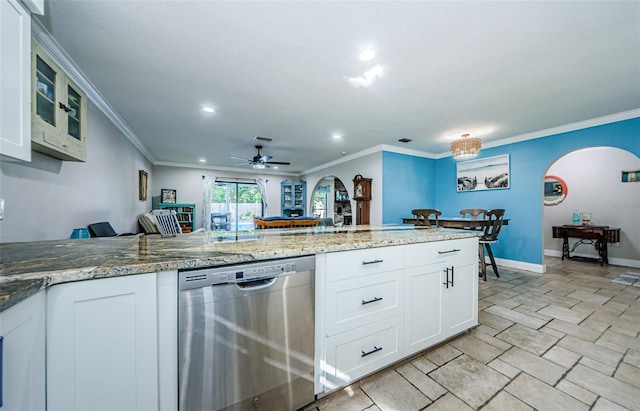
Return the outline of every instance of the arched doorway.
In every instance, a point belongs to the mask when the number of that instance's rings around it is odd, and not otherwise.
[[[590,215],[590,225],[604,225],[621,228],[621,242],[609,248],[609,263],[631,266],[640,266],[640,183],[623,181],[622,172],[640,168],[640,161],[636,155],[623,149],[612,147],[590,147],[569,152],[551,163],[544,175],[558,177],[564,182],[566,194],[562,201],[555,203],[546,203],[543,207],[543,244],[544,254],[550,256],[562,256],[562,240],[552,236],[552,227],[556,225],[573,224],[573,213]],[[596,250],[592,247],[581,246],[575,251],[580,255],[591,257],[597,256]],[[551,179],[544,179],[548,184]],[[583,223],[581,217],[578,223]]]
[[[311,197],[309,208],[312,214],[324,218],[331,218],[334,224],[338,226],[352,224],[352,219],[351,202],[346,187],[340,179],[332,175],[326,176],[319,180],[313,190]]]

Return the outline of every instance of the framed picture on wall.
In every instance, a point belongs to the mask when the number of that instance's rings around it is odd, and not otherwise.
[[[622,170],[621,173],[621,181],[624,182],[640,182],[640,169],[638,170]]]
[[[503,155],[495,156],[481,159],[457,163],[457,191],[461,192],[485,190],[505,189],[510,188],[510,177],[509,179],[510,164],[509,153]]]
[[[174,189],[161,189],[161,202],[164,203],[176,203],[176,190]]]
[[[147,172],[143,170],[139,170],[139,200],[144,201],[148,200],[147,199],[148,181],[148,174]]]

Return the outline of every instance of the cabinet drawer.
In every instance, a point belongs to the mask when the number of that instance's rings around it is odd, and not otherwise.
[[[413,244],[405,246],[405,263],[407,267],[421,265],[444,260],[448,260],[466,257],[478,256],[478,242],[477,238],[465,238],[452,240]]]
[[[332,282],[326,285],[326,335],[332,335],[358,327],[402,313],[404,273],[403,269],[364,277]]]
[[[327,338],[326,343],[326,363],[324,367],[326,380],[325,391],[329,391],[339,386],[344,385],[386,366],[402,358],[403,318],[402,314],[375,323]]]
[[[335,281],[360,276],[401,269],[404,267],[404,246],[395,246],[393,247],[375,248],[349,251],[332,253],[327,254],[326,267],[326,281]]]

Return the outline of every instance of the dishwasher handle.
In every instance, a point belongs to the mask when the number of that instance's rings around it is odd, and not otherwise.
[[[271,277],[250,281],[236,283],[236,287],[243,291],[248,291],[259,290],[264,289],[270,287],[276,283],[278,277]]]

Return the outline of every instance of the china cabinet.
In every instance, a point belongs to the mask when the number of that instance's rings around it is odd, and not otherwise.
[[[62,160],[75,161],[86,161],[86,154],[87,100],[85,94],[60,68],[44,51],[37,43],[33,41],[31,67],[32,71],[31,98],[31,136],[33,149]]]
[[[298,181],[289,181],[285,180],[281,182],[281,214],[284,216],[291,217],[302,216],[306,215],[306,182],[302,180]]]

